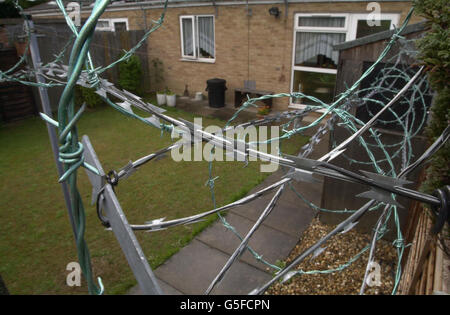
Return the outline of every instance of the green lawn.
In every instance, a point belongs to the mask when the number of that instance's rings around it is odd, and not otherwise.
[[[0,272],[11,294],[70,294],[87,293],[85,281],[81,287],[67,287],[66,282],[66,265],[72,261],[77,261],[76,249],[60,186],[57,182],[57,175],[44,122],[36,117],[18,122],[0,126],[0,144],[1,148],[0,171]],[[146,164],[128,179],[120,182],[116,190],[117,195],[130,223],[141,224],[149,220],[164,217],[168,220],[212,209],[211,194],[205,184],[208,178],[208,162],[175,162],[169,157]],[[106,106],[85,113],[78,124],[80,136],[88,133],[105,171],[117,170],[127,163],[164,147],[172,141],[169,134],[161,135],[160,131],[127,117]],[[113,234],[102,227],[96,215],[94,206],[90,206],[91,187],[84,170],[80,168],[78,185],[86,208],[87,223],[86,238],[91,253],[94,275],[102,277],[107,294],[121,294],[137,283]],[[240,198],[256,185],[263,181],[268,174],[259,172],[259,162],[250,162],[247,168],[240,162],[213,162],[213,174],[220,177],[215,183],[216,199],[219,206]],[[152,233],[136,232],[137,237],[152,267],[157,267],[186,244],[200,231],[212,222],[216,215],[203,222]],[[307,141],[305,137],[296,137],[283,144],[283,152],[294,153]],[[180,117],[193,121],[193,114],[171,109],[168,113],[174,117]],[[223,126],[224,122],[216,119],[204,118],[204,126],[211,124]]]

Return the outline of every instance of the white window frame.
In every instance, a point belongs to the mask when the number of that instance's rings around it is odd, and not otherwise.
[[[196,20],[194,15],[183,15],[185,16],[180,16],[180,32],[181,46],[181,50],[182,58],[185,59],[196,59],[196,43],[195,20]],[[193,55],[186,55],[184,49],[183,29],[183,22],[182,24],[183,19],[189,20],[189,18],[192,22],[192,26],[193,48]]]
[[[295,14],[294,27],[297,31],[314,32],[320,32],[339,33],[343,33],[347,31],[348,27],[348,23],[350,14],[344,13],[335,13],[331,14],[325,13],[308,13],[310,14],[302,13]],[[300,17],[341,17],[345,18],[344,27],[314,27],[302,26],[298,26],[298,22]]]
[[[366,20],[368,15],[369,14],[352,14],[351,17],[351,26],[349,29],[349,38],[351,38],[351,40],[356,39],[357,29],[357,24],[359,20]],[[380,20],[391,20],[390,30],[391,28],[391,30],[398,26],[400,16],[399,14],[391,13],[383,13],[381,14],[380,15]]]
[[[294,89],[294,71],[303,71],[319,73],[337,74],[337,69],[331,69],[301,66],[295,66],[295,60],[296,38],[297,32],[337,33],[346,33],[345,41],[355,40],[356,36],[357,26],[358,20],[366,19],[370,12],[368,13],[355,14],[351,13],[298,13],[294,15],[293,48],[292,46],[291,75],[290,92],[292,93]],[[345,19],[344,27],[314,27],[298,26],[299,22],[299,17],[344,17]],[[400,16],[398,13],[380,13],[380,20],[391,20],[391,29],[398,25]],[[289,98],[289,108],[304,109],[307,105],[293,102],[293,98]],[[320,110],[320,112],[324,112],[324,110]]]
[[[97,25],[95,29],[97,31],[111,31],[111,23],[109,19],[99,19],[97,23]],[[109,26],[105,27],[98,26],[98,22],[107,22]]]
[[[128,18],[112,18],[114,19],[110,19],[111,23],[111,27],[113,32],[115,32],[115,28],[114,23],[119,22],[125,22],[126,26],[126,31],[130,30],[129,29]]]
[[[181,51],[182,61],[193,61],[210,63],[214,63],[216,58],[216,46],[215,41],[216,43],[215,24],[215,15],[182,15],[179,17],[180,27],[180,37]],[[197,52],[198,48],[197,46],[199,41],[198,26],[198,17],[210,17],[213,19],[214,47],[214,58],[203,58],[198,56]],[[183,27],[182,20],[184,19],[192,19],[193,48],[193,56],[186,55],[184,51],[183,32]]]
[[[127,32],[129,29],[129,27],[128,18],[112,18],[110,19],[99,19],[98,21],[104,22],[108,22],[108,26],[106,27],[104,27],[96,26],[96,31],[106,31],[115,32],[114,22],[125,22]]]

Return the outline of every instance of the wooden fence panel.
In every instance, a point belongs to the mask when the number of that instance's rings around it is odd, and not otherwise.
[[[144,30],[133,30],[121,32],[95,32],[94,37],[91,43],[90,51],[93,61],[95,67],[105,66],[118,59],[124,50],[128,50],[137,44],[144,34]],[[70,39],[72,35],[66,24],[56,22],[48,23],[37,21],[35,24],[38,34],[38,41],[41,57],[44,64],[54,60],[56,55],[61,52]],[[150,91],[150,76],[148,67],[147,52],[147,44],[146,42],[137,50],[136,54],[140,59],[143,72],[142,87],[143,91]],[[49,94],[52,110],[56,112],[58,101],[63,89],[62,87],[49,89]],[[117,65],[101,75],[115,84],[119,83],[118,82],[119,71]],[[68,64],[72,44],[67,49],[63,59],[64,64]]]
[[[0,85],[0,122],[8,122],[32,116],[37,114],[37,108],[33,98],[32,89],[28,86],[15,82],[2,82]],[[17,63],[20,57],[17,54],[15,48],[7,48],[5,49],[0,49],[0,70],[4,71],[9,69]]]
[[[433,219],[431,213],[416,201],[411,211],[410,224],[412,233],[406,235],[406,243],[411,245],[405,255],[406,258],[403,263],[403,273],[399,287],[398,294],[405,295],[428,295],[445,292],[446,288],[443,285],[444,256],[442,250],[436,241],[436,237],[430,234],[431,228],[433,225]]]

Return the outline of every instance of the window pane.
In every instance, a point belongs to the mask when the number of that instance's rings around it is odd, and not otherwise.
[[[316,17],[299,17],[298,26],[315,27],[331,27],[344,28],[345,26],[345,17],[322,17],[318,16]]]
[[[306,66],[337,69],[337,67],[339,52],[333,49],[333,45],[340,43],[345,41],[346,34],[342,33],[321,33],[301,32],[297,32],[296,38],[295,59],[295,66]]]
[[[96,26],[100,28],[108,28],[109,26],[109,21],[107,20],[98,20]]]
[[[367,21],[365,20],[358,20],[357,27],[357,31],[356,38],[364,37],[365,36],[391,29],[390,28],[391,22],[390,20],[380,20],[380,26],[376,26],[376,25],[372,26],[368,25]]]
[[[187,19],[182,19],[182,27],[183,35],[182,33],[183,39],[183,51],[184,55],[190,56],[194,56],[193,40],[193,36],[192,19],[190,18],[185,18]]]
[[[198,56],[201,58],[214,58],[214,30],[213,17],[198,17]]]
[[[114,22],[114,28],[116,32],[119,32],[126,31],[126,23],[124,22]]]
[[[307,95],[315,97],[328,104],[332,103],[334,95],[335,83],[336,78],[336,74],[317,73],[313,72],[299,71],[294,71],[294,81],[293,92],[301,92]],[[293,102],[299,104],[312,105],[317,104],[305,98],[299,99],[293,99]]]

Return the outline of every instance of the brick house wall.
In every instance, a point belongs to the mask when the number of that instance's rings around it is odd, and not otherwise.
[[[187,7],[171,7],[167,10],[163,26],[151,35],[148,43],[148,55],[151,73],[151,59],[158,58],[162,61],[164,69],[164,83],[159,86],[151,86],[152,91],[166,86],[176,93],[182,95],[186,84],[191,95],[200,90],[205,94],[206,80],[215,77],[227,80],[226,104],[230,106],[234,105],[234,88],[243,87],[244,80],[255,80],[257,89],[272,91],[276,93],[290,92],[292,68],[294,14],[300,13],[371,13],[366,10],[368,2],[337,2],[330,5],[331,2],[299,3],[289,3],[287,18],[284,4],[248,4],[252,14],[248,17],[246,5],[230,5]],[[180,22],[179,17],[183,15],[199,15],[202,14],[215,15],[215,63],[181,60]],[[130,8],[130,10],[106,11],[101,18],[128,18],[129,29],[143,29],[146,21],[148,26],[152,20],[158,20],[162,9],[150,9]],[[402,22],[409,11],[411,5],[411,1],[394,1],[390,2],[380,2],[382,13],[398,13]],[[286,97],[274,100],[274,108],[287,109],[289,101]],[[275,5],[282,11],[278,19],[270,15],[268,10]],[[423,19],[414,15],[410,23],[418,22]]]

